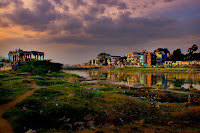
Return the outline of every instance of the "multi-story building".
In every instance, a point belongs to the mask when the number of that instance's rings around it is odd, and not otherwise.
[[[18,64],[20,62],[24,62],[29,61],[34,59],[37,60],[44,60],[44,52],[32,51],[24,51],[20,49],[19,50],[13,51],[9,51],[8,55],[9,61],[13,64]]]
[[[145,66],[147,63],[147,53],[146,52],[142,54],[139,56],[139,61],[140,65]]]
[[[148,52],[147,53],[147,65],[156,65],[156,55],[152,53]]]
[[[140,65],[144,65],[144,56],[142,55],[139,56],[139,61]]]
[[[127,62],[131,65],[139,65],[139,56],[142,54],[138,52],[132,52],[132,53],[127,55]]]
[[[170,53],[167,48],[159,48],[155,50],[154,53],[156,56],[156,64],[159,65],[163,65],[165,61],[167,61],[169,59]]]
[[[118,64],[120,60],[120,57],[122,56],[111,56],[111,60],[110,65],[114,66]]]

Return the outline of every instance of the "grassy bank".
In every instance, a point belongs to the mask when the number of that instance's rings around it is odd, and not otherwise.
[[[13,100],[15,98],[19,95],[24,93],[29,90],[34,89],[28,85],[31,81],[31,79],[27,79],[26,75],[28,74],[26,73],[16,72],[8,71],[6,72],[0,72],[0,104],[3,104]]]
[[[109,70],[112,71],[125,71],[140,72],[183,72],[187,73],[192,72],[200,72],[200,68],[130,68],[127,67],[123,68],[114,68]]]
[[[78,75],[60,72],[54,72],[41,75],[32,76],[30,80],[34,80],[41,88],[37,90],[31,95],[15,106],[16,108],[5,113],[2,117],[9,121],[13,127],[16,133],[26,132],[30,129],[36,130],[38,132],[74,132],[78,131],[87,132],[135,132],[133,131],[143,132],[150,130],[153,132],[159,131],[168,132],[191,131],[199,131],[198,125],[200,124],[197,120],[200,116],[198,113],[200,109],[198,106],[200,103],[198,91],[195,95],[191,95],[191,99],[188,104],[188,94],[176,94],[166,91],[152,90],[152,88],[138,88],[128,87],[121,85],[115,85],[101,81],[97,83],[85,83],[77,82],[82,78]],[[18,75],[18,80],[22,77],[15,73],[11,73],[7,75],[7,79],[12,79]],[[194,118],[189,114],[193,110],[197,111]],[[3,80],[7,80],[5,76]]]

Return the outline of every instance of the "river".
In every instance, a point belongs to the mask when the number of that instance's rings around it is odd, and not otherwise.
[[[119,84],[128,86],[133,87],[151,87],[157,89],[165,89],[165,90],[173,88],[177,88],[194,89],[200,90],[200,76],[199,74],[183,73],[151,73],[131,72],[122,72],[124,71],[116,72],[109,71],[89,70],[67,70],[69,71],[65,71],[65,72],[77,74],[85,78],[90,81],[83,81],[86,82],[95,82],[101,80],[105,80],[103,81],[109,82],[113,84]]]

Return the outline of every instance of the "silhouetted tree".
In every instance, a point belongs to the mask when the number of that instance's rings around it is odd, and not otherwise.
[[[174,49],[172,56],[170,58],[171,61],[183,61],[184,59],[184,54],[182,54],[181,49],[176,49],[175,51]]]
[[[198,50],[198,46],[195,44],[193,45],[191,46],[193,47],[188,48],[187,52],[189,53],[187,54],[186,55],[184,59],[185,60],[199,60],[200,58],[200,57],[199,53],[193,53]]]
[[[105,65],[107,65],[107,59],[111,58],[110,57],[110,54],[104,53],[100,53],[97,55],[98,61],[99,59],[100,64]]]
[[[154,49],[154,54],[155,52],[159,52],[163,51],[165,54],[170,53],[168,49],[166,48],[159,48],[155,50]]]
[[[192,53],[198,50],[198,47],[195,43],[190,49],[189,47],[187,51],[189,55],[190,54],[194,54]]]

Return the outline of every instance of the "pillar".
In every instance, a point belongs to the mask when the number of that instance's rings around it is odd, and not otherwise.
[[[15,61],[17,61],[17,58],[15,54]]]

